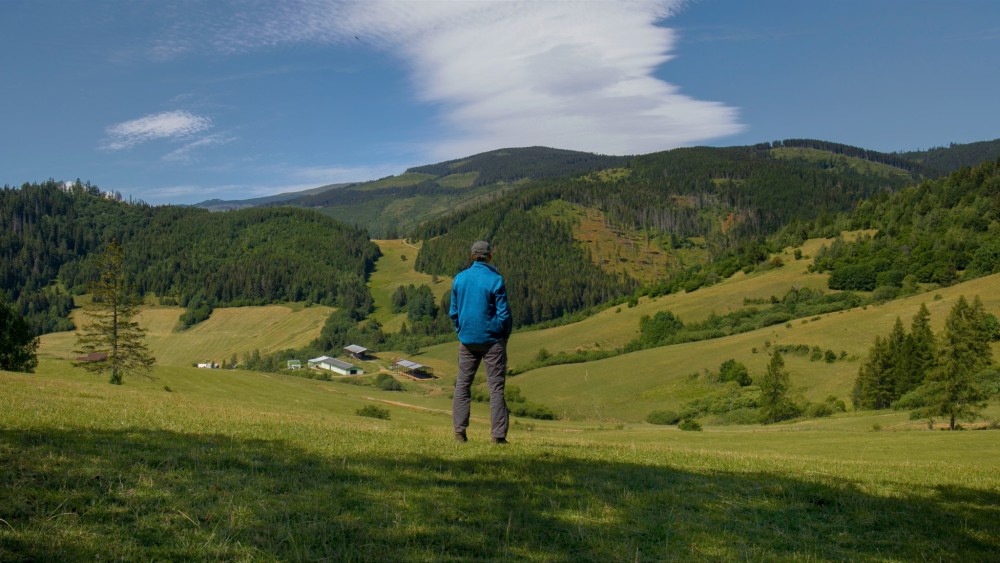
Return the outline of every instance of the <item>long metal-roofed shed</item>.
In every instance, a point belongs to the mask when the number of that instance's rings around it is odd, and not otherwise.
[[[394,367],[404,375],[417,380],[426,380],[433,379],[432,368],[418,363],[403,359],[402,359],[395,362]]]
[[[326,356],[322,356],[308,360],[308,367],[322,369],[345,375],[360,375],[364,372],[359,368],[349,363],[333,358]]]

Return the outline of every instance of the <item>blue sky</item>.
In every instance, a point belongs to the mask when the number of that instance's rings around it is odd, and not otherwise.
[[[241,199],[402,173],[407,168],[506,147],[540,145],[610,154],[639,154],[692,145],[731,146],[805,136],[885,151],[910,150],[1000,138],[1000,79],[995,60],[1000,52],[1000,2],[989,0],[794,0],[439,1],[241,0],[0,0],[0,69],[3,79],[0,109],[0,184],[79,179],[152,203],[192,203],[212,198]]]

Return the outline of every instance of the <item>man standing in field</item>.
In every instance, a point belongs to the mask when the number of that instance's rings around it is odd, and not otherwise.
[[[453,404],[453,421],[456,441],[467,442],[466,430],[469,424],[471,401],[471,386],[480,363],[485,362],[490,398],[491,430],[492,443],[505,445],[508,428],[508,409],[504,397],[507,362],[506,343],[513,327],[503,278],[491,264],[493,252],[489,242],[477,241],[471,247],[472,264],[454,278],[449,312],[459,338],[458,371]]]

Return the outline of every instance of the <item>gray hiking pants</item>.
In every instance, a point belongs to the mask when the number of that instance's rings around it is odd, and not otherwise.
[[[456,433],[464,433],[469,425],[471,402],[471,387],[477,370],[481,362],[485,363],[490,398],[491,436],[495,438],[505,438],[508,430],[508,409],[504,398],[505,376],[507,365],[506,340],[501,340],[491,344],[469,345],[459,343],[458,362],[458,373],[454,395],[453,410],[453,424]]]

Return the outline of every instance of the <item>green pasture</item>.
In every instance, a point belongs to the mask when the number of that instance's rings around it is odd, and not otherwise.
[[[757,427],[712,428],[700,433],[642,424],[514,421],[508,447],[487,444],[486,409],[475,404],[469,444],[452,442],[448,397],[425,397],[279,375],[173,367],[156,368],[156,380],[134,379],[115,387],[62,361],[45,359],[36,374],[0,373],[0,550],[1,560],[365,560],[369,561],[512,560],[541,561],[986,561],[1000,550],[1000,452],[994,432],[868,431],[883,416],[845,415],[811,423]],[[389,409],[388,421],[354,415],[359,407],[373,404]]]
[[[382,253],[376,264],[375,271],[371,274],[368,285],[375,303],[375,310],[371,317],[378,320],[387,332],[396,332],[406,319],[406,313],[392,314],[392,296],[397,287],[412,284],[416,286],[426,285],[430,287],[439,305],[442,297],[451,290],[451,277],[440,276],[435,284],[433,276],[415,271],[413,265],[420,248],[420,243],[412,244],[402,240],[375,240]]]
[[[792,391],[812,401],[821,401],[830,394],[847,402],[861,361],[877,335],[886,336],[899,316],[907,327],[922,302],[931,312],[934,330],[940,330],[949,311],[960,295],[981,297],[987,312],[1000,315],[1000,274],[878,305],[833,313],[718,339],[650,349],[592,362],[554,366],[528,372],[511,379],[529,396],[571,418],[597,418],[641,421],[650,411],[664,408],[679,409],[687,402],[717,389],[700,375],[706,370],[717,371],[722,361],[732,358],[746,364],[752,377],[764,372],[768,361],[767,346],[803,344],[847,353],[848,358],[831,363],[809,360],[807,356],[785,354],[786,366],[791,375]],[[994,354],[1000,358],[1000,345],[994,344]],[[511,339],[511,349],[517,345],[517,339]]]
[[[138,318],[139,325],[147,330],[147,343],[160,365],[185,366],[212,361],[220,363],[235,354],[241,357],[257,349],[263,354],[286,349],[306,346],[319,335],[325,321],[334,309],[317,305],[305,307],[300,304],[254,307],[224,308],[215,309],[209,319],[178,333],[179,320],[185,309],[177,307],[155,307],[143,309]],[[62,332],[41,336],[40,357],[69,359],[74,357],[73,350],[76,346],[75,332]],[[73,318],[78,326],[87,321],[83,310],[75,310]]]
[[[807,273],[811,259],[795,260],[790,248],[780,255],[786,265],[779,268],[748,274],[741,272],[717,284],[689,293],[683,292],[655,298],[643,298],[634,306],[622,305],[605,309],[579,322],[547,329],[516,332],[512,335],[508,352],[511,365],[525,364],[534,359],[542,348],[553,354],[580,350],[611,349],[622,346],[639,335],[639,321],[642,316],[652,316],[661,311],[671,311],[686,323],[702,321],[714,313],[721,315],[744,308],[746,299],[769,299],[772,295],[780,298],[793,288],[826,289],[828,275]],[[424,349],[424,358],[453,362],[457,353],[454,343],[450,343]],[[801,247],[805,257],[811,257],[823,245],[831,240],[815,239],[808,242]]]

